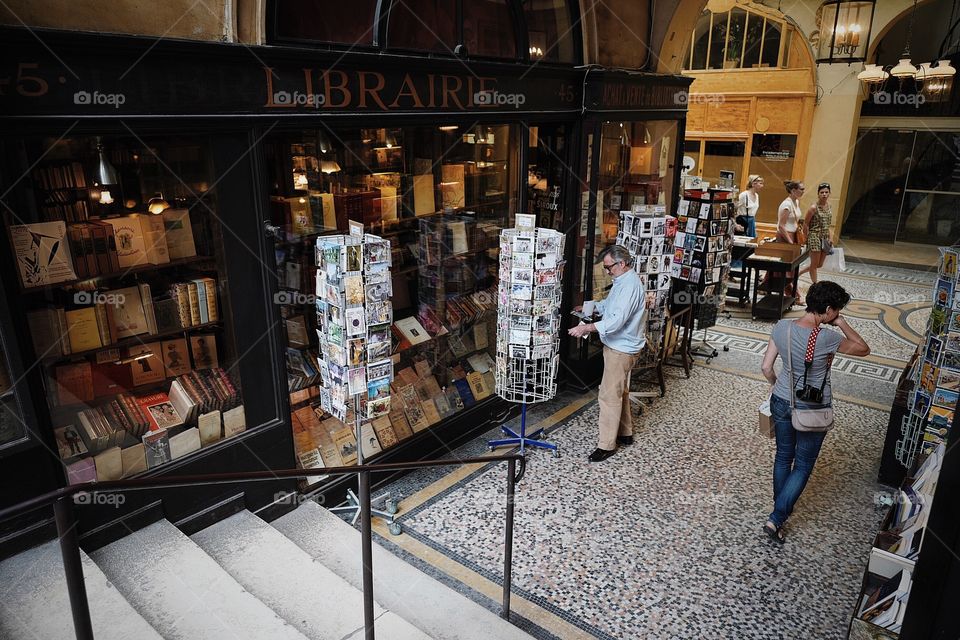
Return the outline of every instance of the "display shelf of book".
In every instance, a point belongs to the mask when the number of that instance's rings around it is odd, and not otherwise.
[[[176,259],[165,263],[157,264],[148,263],[124,268],[120,270],[98,275],[50,284],[22,288],[22,293],[29,294],[61,290],[77,284],[99,280],[121,279],[129,276],[160,272],[187,266],[191,266],[215,260],[212,256],[194,256],[186,258]]]
[[[106,350],[135,346],[161,339],[188,334],[194,331],[217,329],[223,327],[223,321],[210,322],[177,329],[155,334],[147,334],[129,337],[107,345],[81,351],[73,352],[68,354],[42,358],[43,362],[48,365],[80,358]]]

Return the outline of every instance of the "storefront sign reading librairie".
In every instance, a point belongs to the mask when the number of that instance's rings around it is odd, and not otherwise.
[[[121,38],[116,51],[104,54],[102,41],[96,51],[75,49],[88,38],[76,35],[61,47],[42,48],[34,42],[3,42],[4,29],[0,29],[0,114],[11,116],[123,117],[161,115],[250,115],[404,113],[503,113],[580,111],[583,70],[526,68],[515,65],[468,64],[450,60],[371,60],[321,54],[298,55],[275,48],[196,44],[175,46],[165,42],[144,51],[142,43]]]

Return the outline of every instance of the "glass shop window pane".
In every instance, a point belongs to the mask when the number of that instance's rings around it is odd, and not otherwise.
[[[464,20],[463,39],[469,56],[508,58],[514,59],[518,57],[516,34],[511,13],[506,0],[468,0],[463,3]]]
[[[389,48],[425,51],[452,55],[457,44],[456,5],[448,0],[398,0],[391,5],[387,36],[387,44]]]
[[[528,32],[531,61],[542,60],[550,62],[576,64],[581,59],[575,49],[574,28],[571,24],[569,6],[565,0],[523,0],[522,4]]]
[[[218,208],[209,144],[203,137],[75,137],[58,139],[26,138],[10,157],[11,167],[21,161],[24,177],[3,197],[5,231],[18,265],[20,292],[17,305],[25,311],[33,345],[26,345],[25,356],[43,370],[48,406],[60,457],[69,482],[117,479],[158,467],[245,430],[242,387],[236,367],[243,353],[235,342],[222,245],[222,215]]]
[[[290,39],[350,45],[372,45],[375,33],[374,20],[377,0],[358,0],[347,3],[336,0],[276,0],[276,39],[283,40]]]
[[[727,22],[728,12],[713,14],[713,23],[712,34],[710,43],[709,69],[723,69],[724,51],[727,29]]]
[[[767,21],[762,54],[761,66],[768,67],[777,67],[779,63],[779,57],[781,37],[781,25],[772,21]]]
[[[759,66],[760,62],[761,46],[763,36],[765,20],[762,16],[748,13],[746,25],[746,48],[744,55],[742,68],[751,68]]]
[[[729,34],[726,57],[724,69],[739,68],[743,54],[743,50],[746,27],[747,12],[741,9],[733,9],[731,15]]]
[[[462,126],[441,123],[437,126],[299,131],[272,136],[265,145],[270,169],[272,223],[284,229],[284,237],[276,243],[276,279],[289,293],[281,312],[286,324],[289,395],[296,448],[302,466],[352,464],[350,441],[352,428],[320,410],[320,376],[312,364],[329,345],[318,343],[317,310],[312,299],[316,269],[315,243],[318,236],[346,233],[350,219],[364,223],[365,230],[391,242],[392,266],[390,285],[393,319],[383,325],[382,340],[366,344],[366,359],[396,357],[390,415],[373,423],[377,445],[365,454],[368,458],[492,395],[496,333],[499,233],[505,227],[513,225],[519,185],[518,127],[511,125]]]
[[[710,30],[710,13],[705,11],[698,21],[693,36],[693,54],[692,61],[689,67],[692,70],[702,70],[707,68],[708,43]]]

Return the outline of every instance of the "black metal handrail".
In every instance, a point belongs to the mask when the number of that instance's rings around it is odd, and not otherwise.
[[[370,474],[413,470],[433,467],[508,462],[506,515],[505,519],[502,618],[509,619],[512,566],[515,485],[524,476],[526,460],[522,455],[512,454],[503,456],[488,456],[457,460],[443,460],[333,467],[315,471],[294,469],[179,476],[82,483],[54,490],[0,510],[0,522],[52,505],[54,513],[77,640],[90,640],[94,638],[84,580],[73,498],[79,494],[91,494],[160,488],[179,488],[245,482],[272,481],[291,478],[310,478],[315,476],[357,474],[359,478],[359,496],[361,516],[362,575],[365,639],[374,640],[374,614]]]

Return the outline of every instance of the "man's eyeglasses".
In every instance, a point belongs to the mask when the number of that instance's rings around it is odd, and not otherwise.
[[[611,273],[611,269],[622,261],[617,261],[619,262],[615,262],[608,265],[605,263],[603,264],[603,268],[607,273]]]

